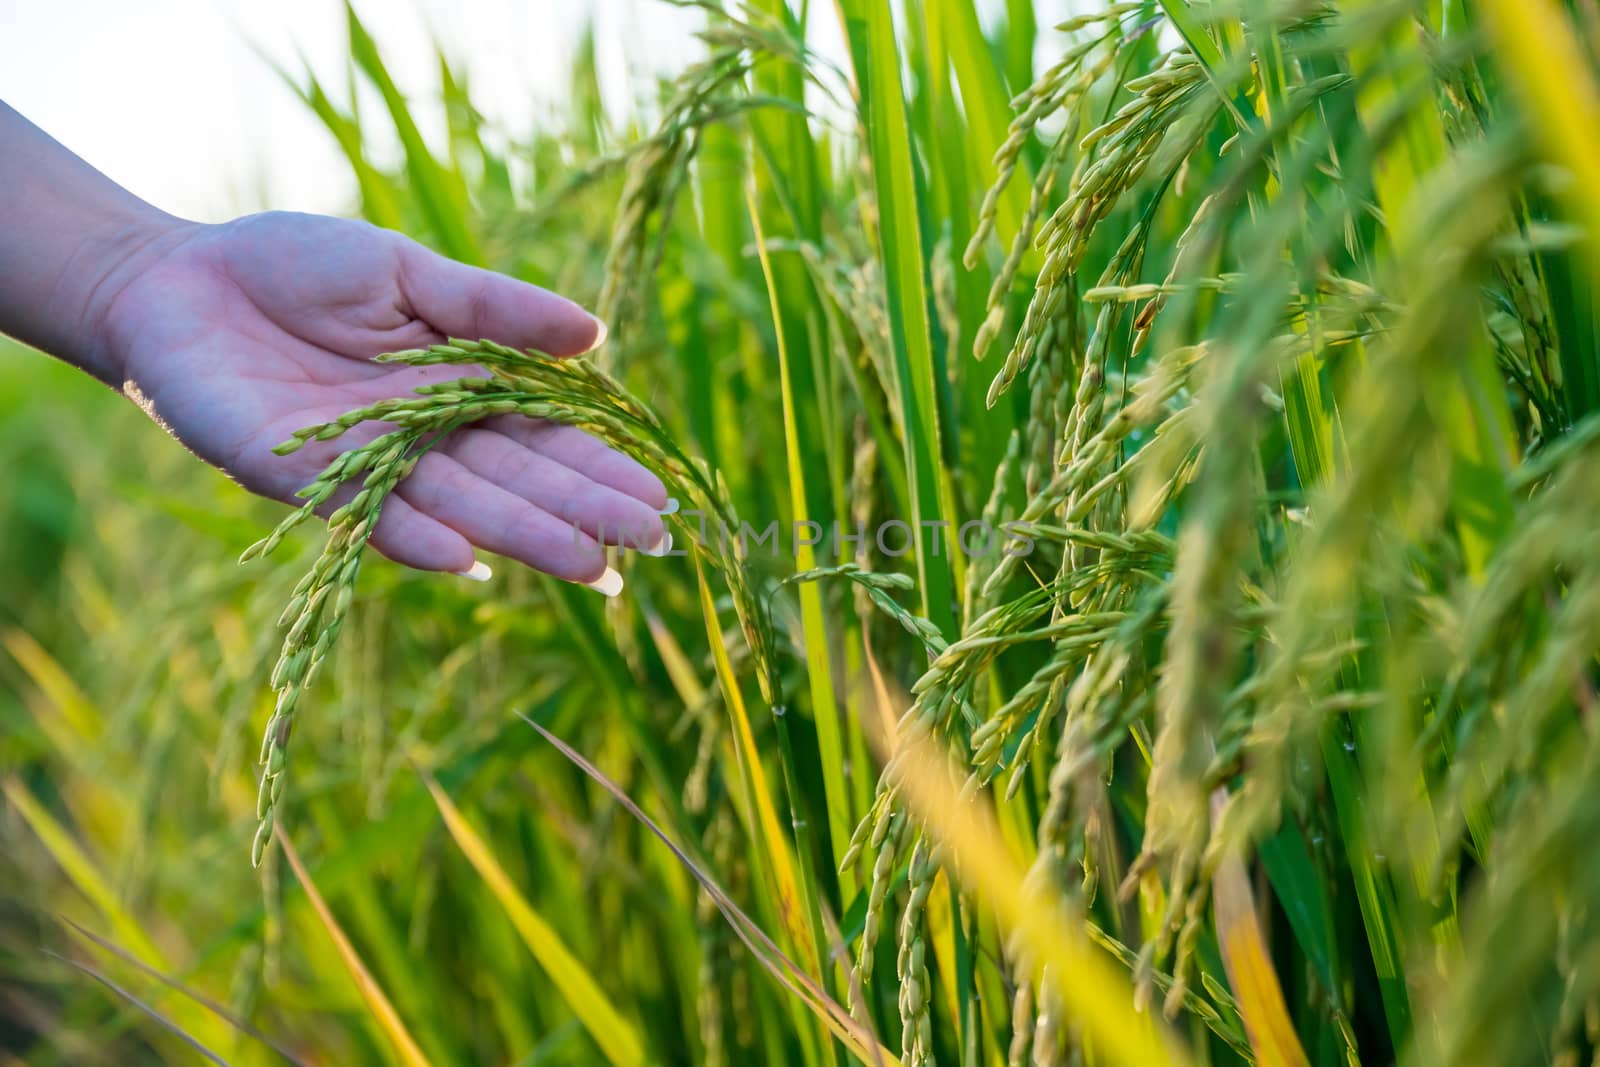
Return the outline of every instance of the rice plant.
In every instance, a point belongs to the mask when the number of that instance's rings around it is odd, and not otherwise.
[[[553,360],[478,337],[384,358],[463,365],[462,378],[304,429],[284,449],[377,421],[387,433],[336,458],[286,520],[193,471],[127,415],[128,470],[84,471],[63,459],[74,427],[7,416],[0,448],[31,460],[35,487],[6,504],[9,522],[53,521],[28,570],[60,581],[4,607],[4,832],[18,890],[1,915],[10,1046],[22,1062],[160,1062],[207,1053],[230,1062],[951,1064],[1572,1064],[1600,1054],[1600,866],[1591,862],[1600,584],[1593,506],[1600,449],[1600,344],[1594,308],[1598,18],[1587,3],[1267,0],[1095,3],[1052,29],[1029,4],[702,2],[704,53],[618,128],[601,108],[592,54],[578,57],[569,120],[500,152],[454,63],[440,69],[449,146],[429,146],[367,29],[350,13],[351,75],[377,88],[384,115],[346,111],[309,72],[284,72],[350,158],[368,219],[601,306],[614,330],[594,362]],[[479,418],[512,413],[581,426],[655,470],[677,500],[674,556],[620,559],[629,592],[617,600],[506,567],[483,589],[363,560],[377,509],[432,439]],[[178,490],[122,490],[148,453],[182,472]],[[301,521],[350,481],[359,491],[320,534]],[[28,395],[75,395],[72,384],[6,366]],[[845,54],[816,53],[822,21],[837,22]],[[405,158],[383,159],[377,124],[392,125]]]

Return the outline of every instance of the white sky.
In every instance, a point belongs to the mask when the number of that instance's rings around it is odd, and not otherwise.
[[[0,0],[0,97],[118,182],[168,211],[211,222],[265,207],[330,212],[347,210],[355,197],[349,170],[328,134],[256,50],[297,74],[307,61],[336,100],[344,92],[347,39],[342,0]],[[645,83],[637,75],[678,69],[688,59],[700,15],[652,0],[356,0],[355,8],[376,40],[397,83],[420,105],[433,105],[437,92],[436,39],[458,65],[465,61],[475,100],[491,121],[513,131],[526,129],[539,113],[558,113],[573,51],[587,21],[596,27],[604,89],[614,99]],[[427,135],[433,107],[416,108]]]
[[[262,53],[298,77],[308,64],[336,101],[345,94],[347,38],[343,0],[0,0],[0,97],[118,182],[167,211],[211,222],[267,207],[335,213],[353,209],[356,194],[348,167],[327,131],[282,81]],[[527,130],[540,115],[560,115],[573,52],[587,24],[595,26],[603,91],[614,115],[627,114],[627,94],[649,90],[654,75],[677,71],[697,52],[692,36],[704,15],[655,0],[353,0],[431,144],[441,145],[435,41],[468,74],[473,100],[491,122],[515,135]],[[843,64],[845,51],[829,5],[818,1],[811,46]],[[1084,6],[1084,0],[1036,0],[1042,26]],[[1005,0],[980,0],[984,20],[1000,17]],[[1039,54],[1048,62],[1054,44],[1042,33]]]

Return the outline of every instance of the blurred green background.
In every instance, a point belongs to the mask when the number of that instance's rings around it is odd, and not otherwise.
[[[1600,558],[1593,515],[1600,398],[1594,247],[1581,230],[1600,188],[1594,3],[1415,1],[1082,4],[1086,19],[1029,0],[668,4],[702,34],[658,69],[641,63],[591,33],[538,74],[557,106],[490,118],[516,56],[463,54],[427,39],[398,65],[379,8],[338,8],[333,60],[267,48],[255,68],[324,139],[295,163],[341,171],[342,209],[468,260],[571,294],[612,325],[598,360],[648,403],[733,508],[752,521],[1033,517],[1041,551],[1021,565],[860,548],[854,557],[626,559],[627,595],[615,601],[502,564],[487,586],[368,561],[336,651],[299,713],[279,846],[251,870],[260,735],[272,712],[279,612],[319,549],[312,523],[266,560],[235,561],[284,514],[207,470],[112,392],[37,354],[0,350],[0,1063],[795,1064],[1065,1064],[1583,1063],[1600,1047],[1600,863],[1595,857]],[[901,741],[935,738],[958,757],[1000,875],[979,895],[950,858],[951,824],[882,781],[867,737],[892,723]],[[555,749],[523,715],[592,760],[615,794]],[[838,561],[858,570],[780,586],[794,571]]]

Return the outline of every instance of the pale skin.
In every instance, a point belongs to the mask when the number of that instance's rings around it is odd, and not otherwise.
[[[0,329],[73,364],[128,395],[195,454],[261,496],[288,502],[339,452],[382,432],[373,423],[282,458],[271,451],[293,431],[426,383],[462,377],[462,367],[397,368],[372,362],[379,353],[427,345],[450,337],[482,337],[559,356],[581,355],[605,340],[605,326],[576,303],[538,287],[451,261],[398,234],[349,220],[273,211],[216,225],[185,222],[127,193],[0,101]],[[619,585],[600,544],[662,545],[663,483],[639,464],[579,430],[507,415],[458,432],[428,453],[385,506],[370,543],[391,560],[422,570],[485,576],[474,549],[504,556],[559,578],[615,592]]]

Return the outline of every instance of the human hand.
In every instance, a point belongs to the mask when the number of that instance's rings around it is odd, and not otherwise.
[[[429,345],[450,336],[483,337],[560,356],[580,354],[604,340],[604,326],[577,305],[545,290],[446,259],[397,234],[357,222],[310,215],[269,212],[214,226],[172,222],[130,254],[90,306],[93,364],[195,453],[260,495],[289,502],[339,452],[375,437],[384,428],[365,423],[332,442],[314,443],[286,457],[272,453],[293,431],[426,384],[462,376],[461,367],[404,367],[371,362],[380,353]],[[605,565],[601,544],[663,545],[666,489],[646,468],[578,429],[505,415],[459,431],[425,456],[384,507],[370,544],[390,559],[420,569],[487,575],[474,561],[473,545],[561,578],[591,584],[613,596],[621,582]],[[348,486],[328,504],[330,510],[354,493]]]

